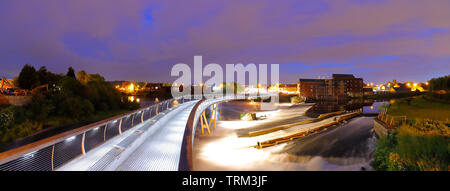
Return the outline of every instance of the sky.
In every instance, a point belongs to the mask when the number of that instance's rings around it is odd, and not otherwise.
[[[177,78],[169,76],[172,66],[178,63],[193,65],[194,55],[203,55],[203,63],[232,64],[280,64],[280,82],[295,83],[300,78],[330,77],[334,73],[350,73],[363,78],[366,83],[372,82],[377,83],[391,80],[424,82],[432,78],[450,74],[450,1],[446,0],[305,0],[195,0],[191,1],[171,0],[146,1],[142,0],[121,1],[99,0],[41,0],[37,1],[22,0],[0,1],[0,76],[11,77],[17,76],[23,66],[28,63],[36,67],[46,66],[49,71],[64,74],[71,65],[76,71],[85,70],[89,73],[99,73],[109,80],[119,80],[165,82],[172,82]]]

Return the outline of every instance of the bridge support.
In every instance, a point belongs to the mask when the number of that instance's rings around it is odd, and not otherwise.
[[[210,120],[208,126],[211,127],[212,122],[213,124],[213,128],[215,131],[216,125],[217,109],[217,104],[213,104],[212,108],[213,107],[211,114]]]
[[[200,117],[201,125],[202,135],[206,134],[204,133],[204,129],[207,129],[208,133],[208,134],[212,134],[210,132],[210,128],[206,118],[205,111],[203,111]]]
[[[210,129],[211,125],[213,125],[213,129],[215,130],[216,126],[217,108],[217,104],[215,104],[212,106],[212,110],[209,122],[209,124],[205,112],[204,110],[200,117],[202,133],[203,136],[205,134],[204,130],[205,128],[208,132],[208,134],[211,134]]]

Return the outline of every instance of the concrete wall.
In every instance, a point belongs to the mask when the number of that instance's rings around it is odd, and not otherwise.
[[[386,137],[388,133],[389,130],[388,129],[385,125],[384,123],[379,120],[375,118],[374,121],[374,130],[378,137]]]
[[[10,96],[0,95],[0,105],[7,104],[9,104],[13,105],[20,106],[27,104],[31,102],[31,96]]]

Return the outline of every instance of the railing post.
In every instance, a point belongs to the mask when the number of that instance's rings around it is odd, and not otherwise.
[[[53,143],[52,147],[51,162],[51,168],[53,172],[54,170],[54,150],[55,146]]]
[[[104,143],[106,140],[106,131],[108,127],[108,123],[106,123],[104,130]]]
[[[84,132],[82,136],[82,140],[81,147],[83,156],[84,155],[86,155],[85,148],[85,133],[87,132]]]
[[[121,118],[119,124],[118,131],[119,129],[119,135],[123,134],[122,133],[121,128],[123,118]]]

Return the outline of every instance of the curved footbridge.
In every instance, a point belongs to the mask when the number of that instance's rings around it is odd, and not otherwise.
[[[216,103],[230,100],[246,98],[245,94],[230,96],[211,98],[197,97],[181,98],[168,100],[155,105],[102,121],[11,150],[0,154],[0,171],[10,170],[43,171],[49,170],[68,171],[156,171],[161,170],[165,171],[192,170],[192,154],[195,129],[200,118],[201,127],[209,130],[209,126],[216,120],[211,117],[209,125],[205,116],[205,110],[211,106],[214,112]],[[266,98],[272,95],[259,95]],[[253,99],[259,96],[246,96]]]

